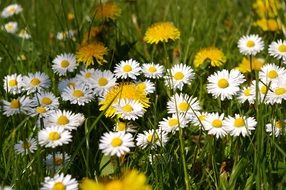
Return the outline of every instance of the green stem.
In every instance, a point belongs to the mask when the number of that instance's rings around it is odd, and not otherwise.
[[[183,132],[181,127],[179,127],[179,133],[180,147],[180,151],[182,159],[183,166],[184,172],[184,177],[186,188],[186,190],[189,190],[190,188],[189,175],[188,175],[186,162],[185,155],[185,145],[183,137]]]

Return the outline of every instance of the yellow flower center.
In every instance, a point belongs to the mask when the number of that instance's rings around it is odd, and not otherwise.
[[[251,89],[248,88],[244,90],[243,93],[245,96],[251,96]]]
[[[129,65],[125,65],[124,64],[123,69],[124,72],[128,72],[132,71],[132,67]]]
[[[188,103],[184,101],[185,102],[181,102],[178,106],[180,112],[181,111],[186,112],[189,108],[189,104]]]
[[[18,82],[14,79],[10,80],[9,80],[8,84],[10,87],[14,87],[17,86]]]
[[[275,90],[275,94],[278,95],[282,95],[286,93],[286,88],[280,87],[281,88],[276,88]]]
[[[54,160],[54,164],[58,166],[61,165],[62,165],[63,161],[62,157],[55,157]]]
[[[31,85],[35,86],[39,85],[41,81],[37,78],[33,78],[30,82]]]
[[[255,46],[255,42],[253,40],[249,40],[249,42],[248,40],[246,46],[250,48]]]
[[[118,122],[117,127],[117,131],[125,131],[127,127],[126,123],[124,122]]]
[[[14,14],[16,12],[16,8],[14,7],[10,7],[8,10],[8,11],[10,14]]]
[[[267,86],[263,85],[260,89],[260,91],[262,94],[266,94],[267,90]]]
[[[125,112],[132,112],[133,111],[133,107],[129,104],[128,104],[124,106],[123,106],[122,110]]]
[[[70,65],[69,61],[65,60],[64,59],[61,63],[61,67],[66,68]]]
[[[283,122],[281,121],[276,121],[275,123],[275,127],[278,128],[282,128]]]
[[[98,82],[99,86],[106,86],[108,84],[108,80],[104,77],[103,77],[99,79]]]
[[[32,145],[28,142],[23,142],[22,147],[24,149],[29,149],[31,146]]]
[[[117,137],[115,137],[114,139],[113,137],[111,144],[113,147],[117,147],[122,145],[123,142],[121,138]]]
[[[201,122],[205,121],[206,117],[206,115],[202,115],[198,116],[198,117]]]
[[[236,118],[234,121],[234,126],[238,128],[241,127],[243,127],[245,124],[245,122],[243,118],[239,117],[240,118]]]
[[[93,75],[89,72],[85,73],[85,78],[89,78]]]
[[[52,141],[56,141],[56,140],[60,139],[60,134],[58,132],[54,131],[55,132],[50,132],[48,136],[48,139]]]
[[[52,190],[66,190],[66,186],[61,182],[56,182],[54,185]]]
[[[153,134],[155,135],[151,134],[147,136],[147,140],[149,143],[153,143],[157,141],[159,138],[157,134]]]
[[[84,95],[83,91],[79,90],[74,90],[73,92],[73,96],[79,98],[83,96],[84,96]]]
[[[13,99],[10,103],[10,108],[11,108],[15,109],[20,108],[21,104],[19,100],[17,99]]]
[[[182,80],[184,78],[184,74],[181,72],[176,72],[174,76],[174,79],[177,80]]]
[[[278,51],[279,51],[283,53],[285,53],[286,51],[286,45],[283,44],[278,47]]]
[[[153,73],[155,73],[157,71],[156,67],[152,66],[151,65],[148,69],[148,72]]]
[[[52,102],[52,100],[48,97],[44,97],[44,99],[43,97],[41,101],[42,103],[42,104],[46,105],[50,105]]]
[[[229,84],[228,80],[224,79],[220,79],[218,82],[218,87],[222,88],[226,88],[230,85]]]
[[[123,182],[122,182],[119,180],[112,180],[112,181],[107,184],[106,184],[104,189],[107,190],[121,190],[128,189],[128,187],[124,186]]]
[[[62,115],[58,118],[57,123],[57,124],[61,125],[65,125],[69,123],[69,120],[66,116]]]
[[[171,118],[170,120],[169,118],[168,125],[171,127],[176,127],[178,124],[178,120],[175,118]]]
[[[278,73],[274,70],[270,70],[272,71],[269,71],[267,75],[270,79],[274,79],[278,77]]]
[[[221,128],[222,126],[222,121],[218,119],[214,119],[212,122],[212,126],[216,128]]]
[[[37,107],[36,110],[37,113],[45,113],[47,110],[43,107]]]

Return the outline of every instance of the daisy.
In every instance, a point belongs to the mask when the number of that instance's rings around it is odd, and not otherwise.
[[[286,78],[286,70],[283,68],[278,66],[273,63],[269,64],[264,65],[259,73],[259,79],[263,82],[267,84],[269,84],[269,82],[272,82],[277,81],[282,79],[285,80]]]
[[[34,92],[38,92],[42,90],[46,89],[50,87],[50,80],[48,76],[45,73],[37,72],[33,74],[31,73],[29,73],[28,76],[24,76],[23,79],[24,85],[24,89],[28,91],[26,92],[29,94]]]
[[[217,72],[212,75],[209,76],[207,80],[208,80],[207,89],[208,93],[213,95],[215,98],[219,98],[218,97],[222,100],[227,99],[232,99],[233,94],[234,95],[240,90],[239,85],[245,81],[245,79],[243,75],[238,71],[233,69],[230,71],[228,71],[224,69],[225,70],[219,71]]]
[[[37,117],[42,118],[46,117],[54,111],[55,110],[48,108],[50,107],[37,106],[35,107],[34,107],[29,111],[28,115],[30,115],[32,117],[39,116]]]
[[[98,70],[96,70],[95,75],[91,78],[91,82],[93,89],[94,87],[95,94],[99,96],[103,96],[110,88],[116,85],[116,79],[114,75],[111,71],[107,70],[102,71]]]
[[[70,101],[71,104],[77,104],[81,106],[82,106],[90,102],[94,99],[93,92],[93,90],[89,88],[83,84],[84,85],[78,85],[74,87],[66,87],[63,91],[61,95],[62,99],[66,101]]]
[[[250,135],[252,130],[256,130],[255,129],[257,123],[256,120],[252,117],[248,117],[242,116],[238,114],[235,114],[235,117],[228,116],[225,120],[226,130],[231,136],[238,136],[242,135],[244,138],[246,135]]]
[[[198,101],[196,97],[189,96],[188,94],[180,93],[181,94],[175,93],[177,94],[173,95],[167,103],[167,109],[169,114],[181,113],[185,115],[186,115],[187,118],[191,118],[189,117],[195,113],[193,112],[197,112],[201,110],[201,108]]]
[[[179,127],[184,128],[186,127],[188,122],[184,116],[183,114],[178,114],[180,115],[174,114],[173,113],[171,117],[163,118],[163,120],[159,122],[159,124],[160,130],[164,131],[168,133],[171,132],[173,133],[179,130]]]
[[[57,55],[55,59],[51,62],[53,63],[52,68],[56,74],[58,74],[60,76],[64,76],[69,72],[73,72],[76,68],[77,67],[75,55],[71,53],[62,53],[64,54]]]
[[[7,33],[11,33],[12,34],[16,33],[16,32],[18,29],[18,23],[16,22],[11,22],[13,21],[6,23],[3,27],[3,28]]]
[[[192,115],[190,118],[190,120],[194,126],[199,126],[203,128],[205,128],[204,125],[206,121],[206,117],[207,118],[209,113],[205,112],[197,112],[199,111],[196,112],[193,114]]]
[[[50,127],[46,127],[46,128],[39,131],[38,134],[38,140],[40,145],[47,148],[49,147],[54,148],[58,146],[63,146],[61,145],[68,144],[71,140],[72,136],[70,131],[66,130],[63,128],[56,126],[52,126]]]
[[[118,158],[119,157],[129,152],[131,147],[134,147],[133,137],[130,133],[120,132],[107,132],[103,134],[103,135],[100,139],[99,148],[104,154],[105,155],[109,155],[114,156],[115,154]]]
[[[119,120],[115,123],[114,127],[114,131],[121,132],[128,132],[133,133],[131,132],[136,132],[137,130],[136,131],[137,126],[133,125],[132,123],[128,121]]]
[[[154,92],[155,90],[155,84],[149,80],[143,80],[145,81],[140,81],[136,84],[140,87],[138,88],[142,87],[145,91],[146,94],[150,94]]]
[[[38,107],[43,107],[47,109],[47,108],[50,109],[57,109],[59,106],[59,101],[57,97],[51,92],[42,92],[44,91],[37,93],[33,99],[33,100]]]
[[[277,82],[272,83],[269,90],[268,91],[267,96],[266,103],[272,104],[272,105],[276,103],[279,104],[283,103],[282,102],[282,100],[286,100],[286,85],[285,78],[282,82],[282,80]]]
[[[136,60],[130,59],[125,61],[120,61],[120,63],[116,64],[115,68],[114,73],[117,78],[127,79],[128,77],[132,79],[136,79],[139,74],[140,76],[140,71],[141,69],[139,64]]]
[[[3,114],[9,117],[10,116],[21,113],[25,114],[29,113],[32,108],[36,106],[30,98],[25,96],[21,96],[16,99],[12,99],[9,103],[9,101],[3,100],[3,110],[4,110]]]
[[[108,3],[101,3],[96,6],[95,11],[95,17],[96,19],[105,20],[114,20],[118,17],[119,17],[121,13],[121,9],[117,4],[110,2],[106,2]]]
[[[79,81],[77,82],[79,83],[83,83],[91,87],[92,89],[93,87],[93,81],[94,83],[93,78],[98,74],[98,70],[96,70],[92,68],[88,69],[87,68],[80,70],[80,73],[76,75],[75,80]]]
[[[35,150],[37,150],[37,143],[35,139],[33,138],[29,138],[23,141],[21,140],[16,144],[14,145],[14,149],[17,154],[26,155],[30,153],[34,153]]]
[[[23,90],[23,86],[22,75],[18,74],[11,74],[13,75],[8,75],[4,77],[4,90],[7,92],[14,94],[18,94],[22,92]]]
[[[280,59],[286,60],[286,40],[281,40],[280,38],[280,40],[272,42],[269,46],[268,50],[269,54],[275,58]]]
[[[62,168],[62,167],[66,165],[66,164],[70,159],[70,155],[69,155],[66,153],[57,152],[54,154],[48,154],[46,157],[45,162],[48,169],[53,170],[55,169],[57,171]]]
[[[143,131],[143,133],[138,133],[136,140],[136,145],[144,149],[149,146],[152,148],[161,147],[159,146],[164,146],[168,140],[167,133],[164,131],[157,130],[151,129],[153,130]]]
[[[80,78],[75,77],[75,78],[66,79],[62,80],[59,81],[58,88],[61,93],[66,89],[64,88],[70,87],[68,88],[74,87],[78,85],[82,84],[82,80],[78,79]]]
[[[255,89],[253,85],[246,87],[244,87],[239,91],[238,96],[239,97],[237,97],[240,103],[244,103],[244,102],[248,101],[249,104],[254,104],[255,100]]]
[[[53,127],[58,127],[69,131],[72,130],[76,129],[83,124],[83,123],[85,119],[84,115],[80,113],[75,114],[70,111],[63,110],[58,110],[49,114],[44,120],[45,126],[50,127],[55,126]]]
[[[78,190],[78,182],[70,175],[66,175],[65,177],[63,173],[60,174],[56,174],[53,178],[49,177],[45,177],[44,183],[43,181],[42,184],[41,190]]]
[[[166,76],[165,79],[166,79],[165,81],[166,85],[172,88],[173,89],[177,89],[182,90],[184,84],[189,84],[194,77],[193,69],[190,67],[184,64],[176,64],[169,70],[168,75],[170,76]]]
[[[22,12],[23,8],[22,9],[21,5],[17,4],[12,4],[3,9],[2,14],[1,12],[1,17],[3,18],[7,18],[12,16],[15,15],[20,14],[18,13]]]
[[[157,43],[162,42],[164,43],[169,41],[170,40],[174,41],[175,40],[180,38],[180,31],[170,22],[158,22],[149,27],[146,32],[144,37],[144,41],[147,43],[152,44],[159,44]]]
[[[158,64],[150,63],[144,63],[142,66],[142,72],[146,78],[153,78],[153,79],[157,78],[157,79],[162,77],[164,73],[164,67]]]
[[[274,133],[275,137],[277,137],[281,135],[281,134],[285,133],[285,124],[286,120],[282,121],[280,120],[276,120],[274,119],[272,123],[270,123],[266,124],[265,129],[266,127],[266,132],[270,133],[270,135],[273,135]]]
[[[31,38],[31,36],[26,29],[21,29],[19,33],[18,32],[18,37],[23,38],[21,39],[26,39],[26,40]]]
[[[247,35],[242,37],[241,37],[238,42],[238,46],[240,53],[242,53],[244,55],[255,55],[264,49],[264,41],[263,43],[262,38],[257,35]]]
[[[220,138],[221,138],[227,135],[227,130],[226,132],[227,127],[224,120],[224,114],[219,115],[219,113],[211,113],[209,114],[208,114],[205,120],[204,125],[204,129],[207,130],[209,135],[214,135],[217,139]]]
[[[135,120],[139,118],[140,117],[142,117],[145,112],[145,111],[142,104],[139,101],[127,99],[120,99],[117,104],[114,105],[114,107],[116,110],[116,114],[119,115],[120,118],[128,120]]]
[[[200,50],[200,51],[196,53],[194,60],[194,67],[196,68],[203,64],[207,61],[209,61],[212,67],[221,66],[226,63],[226,58],[223,52],[219,49],[215,47],[207,47],[209,48],[204,48]]]

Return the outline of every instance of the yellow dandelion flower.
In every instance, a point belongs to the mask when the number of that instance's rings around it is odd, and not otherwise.
[[[207,47],[209,48],[204,48],[199,51],[195,56],[194,61],[194,65],[195,67],[199,67],[201,65],[206,61],[209,61],[211,65],[211,66],[216,67],[214,66],[219,66],[223,65],[226,61],[226,58],[223,52],[219,49],[215,47]]]
[[[97,5],[95,9],[95,18],[103,20],[114,20],[121,15],[121,11],[120,7],[116,4],[109,2],[108,3],[102,4]]]
[[[93,27],[88,31],[84,33],[82,44],[85,44],[92,41],[96,41],[96,39],[98,36],[102,31],[103,27],[101,26],[95,26],[97,27]]]
[[[96,181],[86,178],[84,178],[81,182],[79,186],[81,190],[104,190],[104,186],[101,184],[96,182]]]
[[[258,20],[253,24],[259,27],[264,31],[269,31],[276,32],[280,30],[281,28],[280,24],[276,21],[278,20],[272,19],[263,19],[265,18]]]
[[[281,2],[280,4],[279,0],[256,0],[256,1],[253,5],[253,7],[256,12],[260,18],[272,18],[278,15],[278,11],[281,7]]]
[[[118,85],[113,87],[108,91],[103,100],[99,102],[99,105],[101,105],[100,109],[101,111],[106,110],[105,114],[107,118],[108,117],[112,117],[115,115],[116,109],[111,105],[115,105],[118,101],[120,99],[124,99],[137,100],[142,104],[144,108],[148,108],[150,103],[146,93],[145,88],[144,88],[140,85],[132,83],[122,83]]]
[[[105,61],[104,56],[106,54],[108,49],[101,43],[97,42],[96,43],[92,43],[85,45],[81,46],[76,53],[76,56],[77,62],[83,62],[86,66],[87,67],[94,64],[94,59],[100,64],[106,63],[106,59]]]
[[[242,61],[238,66],[236,69],[238,69],[240,72],[245,73],[251,72],[250,65],[250,60],[245,57],[244,57]],[[261,67],[264,65],[265,61],[264,59],[258,58],[253,58],[252,61],[252,70],[256,70],[257,71],[261,70]]]
[[[180,31],[170,22],[161,22],[153,24],[151,27],[150,26],[147,30],[144,37],[144,41],[150,44],[157,44],[160,42],[168,42],[168,40],[175,40],[180,38]]]

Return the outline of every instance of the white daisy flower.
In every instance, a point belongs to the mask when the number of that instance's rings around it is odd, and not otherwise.
[[[117,78],[128,79],[126,78],[136,79],[139,74],[140,76],[140,71],[141,69],[139,64],[136,60],[130,59],[125,61],[120,61],[120,63],[115,65],[114,73]]]
[[[76,75],[75,80],[79,82],[78,83],[82,84],[82,83],[87,85],[91,88],[93,88],[93,77],[95,77],[97,73],[97,70],[96,70],[92,68],[88,68],[90,69],[85,68],[85,69],[80,70],[80,73]]]
[[[71,87],[69,88],[74,87],[81,84],[82,81],[80,79],[76,78],[69,78],[71,79],[67,79],[61,80],[59,81],[58,88],[61,93],[65,90],[65,88],[69,87]]]
[[[227,135],[226,127],[227,129],[227,127],[224,120],[224,114],[219,115],[219,113],[211,113],[209,114],[208,114],[205,120],[204,125],[204,129],[207,130],[209,135],[214,135],[217,139],[220,138],[221,138]]]
[[[262,38],[257,35],[247,35],[242,37],[241,37],[238,42],[238,46],[240,53],[242,53],[244,55],[255,55],[264,49],[264,41],[263,43]]]
[[[257,123],[256,120],[252,117],[248,117],[242,116],[238,114],[235,114],[235,117],[228,116],[225,120],[226,130],[231,136],[238,136],[242,135],[244,138],[246,135],[250,135],[252,130],[256,130],[255,129]]]
[[[70,39],[74,41],[76,40],[75,37],[75,36],[77,32],[74,30],[69,30],[67,31],[58,32],[57,34],[56,37],[57,40],[63,40]]]
[[[239,91],[238,96],[239,97],[237,97],[240,103],[244,103],[244,102],[248,101],[249,104],[254,104],[255,100],[255,89],[253,85],[246,87],[244,87]]]
[[[33,99],[33,100],[38,107],[43,107],[47,109],[47,108],[50,109],[57,109],[59,106],[59,102],[58,97],[57,97],[51,92],[46,92],[42,91],[42,92],[37,93]]]
[[[70,159],[70,155],[69,155],[66,153],[57,152],[53,155],[54,154],[49,154],[46,156],[45,163],[47,167],[47,169],[52,170],[56,169],[55,170],[57,171],[65,166],[66,164]]]
[[[23,90],[23,84],[24,86],[22,76],[23,75],[13,74],[12,75],[8,75],[4,77],[4,90],[7,92],[14,94],[18,94],[22,92]]]
[[[183,114],[178,114],[180,115],[174,114],[173,113],[171,117],[163,118],[163,121],[160,121],[159,124],[160,130],[164,131],[168,133],[170,132],[174,133],[179,130],[179,127],[183,128],[187,127],[187,124],[188,122]]]
[[[63,146],[61,145],[68,144],[71,140],[72,136],[70,131],[64,129],[64,128],[56,126],[51,126],[43,129],[38,132],[38,141],[40,145],[47,148],[49,147],[54,148],[58,146]]]
[[[14,145],[14,149],[17,154],[26,155],[32,153],[34,153],[35,150],[37,150],[37,143],[35,139],[33,138],[29,138],[23,141],[21,139],[19,142]]]
[[[53,63],[52,68],[54,72],[60,76],[64,76],[69,72],[73,72],[77,67],[75,55],[71,53],[62,53],[64,54],[57,55],[55,59],[51,62]]]
[[[33,74],[31,73],[29,73],[28,76],[24,76],[23,79],[24,85],[24,89],[27,90],[28,95],[29,94],[35,92],[39,92],[50,87],[50,83],[51,83],[49,78],[45,73],[37,72]]]
[[[286,100],[286,81],[281,81],[283,80],[276,82],[272,83],[269,90],[268,91],[267,96],[266,103],[272,104],[272,105],[276,103],[279,104],[283,103],[282,102],[282,100]]]
[[[141,87],[145,89],[145,93],[148,94],[150,94],[154,92],[156,88],[155,89],[155,84],[149,80],[143,80],[145,81],[140,81],[136,83],[139,87]]]
[[[30,110],[28,114],[32,117],[39,116],[37,117],[42,118],[46,117],[54,111],[54,110],[47,107],[39,106],[35,106],[37,107],[34,107]]]
[[[118,157],[124,155],[129,152],[131,147],[134,147],[133,137],[130,133],[120,132],[107,132],[103,134],[103,135],[100,139],[99,148],[104,154],[105,155],[109,155],[113,156],[115,155]]]
[[[26,39],[26,40],[31,38],[31,36],[26,29],[21,29],[19,33],[18,32],[18,37],[23,38],[21,39]]]
[[[21,113],[26,114],[30,112],[32,108],[36,106],[30,98],[25,96],[21,96],[23,97],[18,97],[17,99],[13,99],[9,102],[10,101],[3,100],[3,110],[4,110],[3,114],[7,116],[10,116]]]
[[[283,68],[278,66],[273,63],[269,64],[267,64],[262,67],[260,72],[259,73],[259,79],[263,82],[267,84],[270,84],[268,83],[272,82],[280,80],[286,80],[286,70]]]
[[[170,75],[165,77],[165,84],[169,87],[173,89],[177,89],[182,90],[184,84],[189,84],[194,77],[193,69],[190,67],[184,64],[176,64],[170,69],[168,71],[167,75]]]
[[[150,63],[144,63],[142,66],[142,72],[145,76],[147,78],[154,78],[152,79],[158,78],[156,79],[163,77],[164,71],[164,67],[158,64]]]
[[[3,11],[1,13],[1,17],[3,18],[7,18],[12,16],[15,15],[20,14],[18,13],[22,12],[23,9],[22,9],[21,5],[17,4],[12,4],[3,9]]]
[[[91,85],[92,83],[92,88],[94,88],[95,94],[99,96],[104,96],[104,95],[109,89],[110,88],[116,85],[116,79],[114,75],[111,71],[107,70],[102,71],[98,70],[97,69],[94,76],[93,76],[91,80],[92,80]]]
[[[18,23],[16,22],[12,22],[12,21],[7,23],[3,26],[3,30],[7,32],[8,33],[15,34],[17,32],[18,28]]]
[[[43,181],[42,184],[41,190],[78,190],[78,182],[70,175],[66,175],[65,177],[63,173],[60,174],[56,174],[53,178],[49,177],[45,177],[44,183]]]
[[[208,80],[207,89],[208,93],[213,95],[216,98],[220,98],[221,100],[228,99],[232,99],[232,96],[236,94],[240,90],[239,85],[243,83],[245,80],[244,76],[238,71],[234,69],[233,69],[229,71],[224,69],[225,70],[219,71],[217,72],[212,75],[209,76],[207,80]]]
[[[270,133],[270,135],[273,135],[274,133],[275,137],[277,137],[286,132],[285,129],[285,124],[286,120],[282,121],[283,120],[277,120],[275,119],[271,122],[273,123],[270,123],[266,124],[265,129],[266,127],[266,132]]]
[[[192,115],[190,118],[191,121],[194,126],[199,126],[203,128],[204,129],[205,127],[204,126],[206,119],[207,118],[209,113],[205,112],[200,112],[198,111],[193,114]]]
[[[135,120],[144,115],[145,111],[142,104],[135,100],[129,99],[121,99],[114,105],[113,106],[116,110],[116,114],[123,119],[130,120]]]
[[[275,58],[280,59],[286,60],[286,40],[281,40],[280,38],[280,40],[272,42],[269,46],[268,50],[269,54]]]
[[[78,85],[74,87],[66,87],[63,91],[61,95],[62,99],[66,101],[70,101],[71,104],[77,104],[81,106],[82,106],[90,102],[94,99],[93,90],[87,87],[86,85],[82,84],[83,85]]]
[[[54,126],[57,127],[70,131],[71,130],[77,129],[78,127],[82,125],[85,119],[84,115],[80,113],[75,114],[70,111],[63,110],[59,110],[52,112],[45,118],[44,117],[44,122],[45,126],[50,127]]]
[[[147,148],[148,146],[152,148],[152,149],[157,147],[164,146],[168,140],[167,132],[156,129],[158,130],[151,129],[153,130],[143,131],[143,133],[138,133],[136,140],[136,145],[142,148],[143,149]]]
[[[137,126],[133,125],[132,123],[128,121],[124,121],[118,120],[114,125],[114,129],[112,130],[119,132],[128,132],[133,133],[131,132],[136,132],[137,130],[136,131]]]
[[[167,109],[169,114],[181,113],[185,115],[188,119],[189,118],[195,113],[193,112],[197,112],[201,110],[201,108],[198,101],[196,97],[189,96],[188,94],[181,93],[179,94],[177,93],[173,95],[167,103]]]

